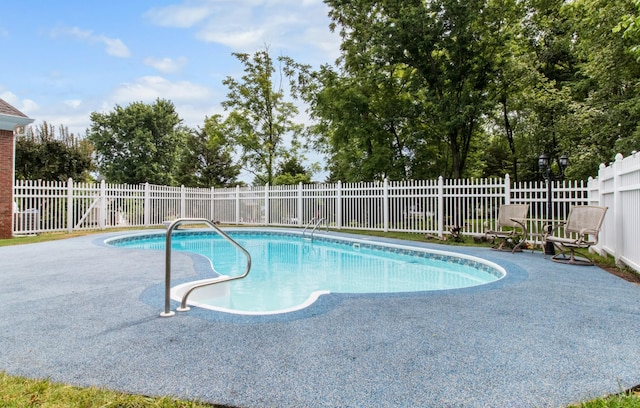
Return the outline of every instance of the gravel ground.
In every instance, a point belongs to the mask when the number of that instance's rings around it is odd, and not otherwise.
[[[640,287],[597,268],[555,264],[538,253],[502,253],[483,248],[454,247],[425,243],[415,244],[483,257],[504,267],[509,273],[503,280],[480,287],[436,292],[381,295],[326,294],[309,308],[285,315],[248,317],[197,309],[168,318],[158,317],[164,306],[164,252],[114,248],[102,244],[105,238],[123,234],[107,233],[49,242],[0,248],[0,302],[4,312],[0,321],[0,370],[12,374],[82,386],[94,386],[150,396],[169,396],[241,407],[394,407],[403,406],[478,407],[558,407],[612,393],[640,384]],[[200,258],[175,252],[172,261],[174,282],[200,278],[207,272]]]

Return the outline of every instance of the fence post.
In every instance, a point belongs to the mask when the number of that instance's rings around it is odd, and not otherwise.
[[[270,213],[269,204],[269,185],[268,182],[265,186],[265,198],[264,196],[265,202],[265,206],[264,223],[265,225],[269,225],[269,211]]]
[[[384,188],[383,193],[383,218],[384,216],[383,224],[383,228],[384,232],[388,232],[389,224],[389,183],[387,178],[384,179],[383,188]]]
[[[621,175],[623,155],[619,153],[615,157],[613,165],[612,163],[614,180],[613,205],[614,229],[614,257],[616,265],[620,263],[621,249],[623,245],[624,235],[624,223],[622,218],[623,210],[622,206],[623,202],[620,191],[621,187]]]
[[[215,222],[216,218],[214,215],[214,203],[215,191],[215,187],[211,186],[213,187],[210,187],[210,214],[209,219]]]
[[[67,229],[69,233],[73,231],[74,208],[73,205],[73,181],[70,177],[67,182]]]
[[[303,215],[303,186],[302,182],[299,182],[298,186],[297,195],[297,223],[300,228],[302,225],[303,219],[302,221]]]
[[[240,219],[240,186],[238,185],[237,184],[236,189],[235,205],[236,221],[236,225],[239,225],[241,220]]]
[[[438,181],[438,206],[437,210],[438,216],[438,236],[442,238],[444,234],[444,180],[442,176],[439,176]]]
[[[105,229],[106,223],[107,225],[106,219],[107,215],[106,206],[107,202],[106,197],[106,189],[105,180],[100,180],[99,198],[100,202],[99,209],[99,229]]]
[[[149,225],[150,227],[150,211],[151,213],[150,204],[151,201],[150,196],[150,187],[149,182],[145,183],[144,194],[144,225],[148,227]]]
[[[337,229],[341,229],[342,227],[342,181],[338,180],[336,188],[336,225]]]
[[[510,178],[509,174],[506,174],[505,177],[504,182],[505,200],[505,204],[507,205],[511,204],[511,185]]]
[[[186,218],[186,189],[184,185],[181,185],[181,189],[180,212],[180,217],[182,218]]]

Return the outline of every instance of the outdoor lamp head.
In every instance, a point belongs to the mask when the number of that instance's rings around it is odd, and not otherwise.
[[[549,167],[549,159],[547,155],[543,153],[539,156],[538,163],[539,168],[542,173],[545,173]]]
[[[567,155],[565,154],[563,154],[559,159],[559,164],[563,172],[568,167],[569,163],[569,159]]]

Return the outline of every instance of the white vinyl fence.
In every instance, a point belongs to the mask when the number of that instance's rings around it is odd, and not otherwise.
[[[512,183],[507,175],[505,179],[423,180],[397,181],[224,188],[192,188],[149,185],[119,185],[104,183],[77,183],[70,179],[66,182],[16,181],[14,189],[15,204],[12,230],[16,235],[46,232],[112,228],[160,226],[166,221],[184,217],[205,218],[225,224],[285,226],[303,228],[313,220],[324,219],[328,228],[410,232],[444,236],[450,234],[451,227],[461,227],[461,233],[468,236],[481,235],[486,228],[493,228],[499,207],[503,204],[526,203],[530,205],[527,240],[538,244],[546,219],[564,220],[572,205],[603,205],[609,207],[596,249],[640,271],[640,253],[637,249],[640,238],[640,153],[624,158],[619,154],[610,166],[601,165],[598,177],[587,181],[552,181],[552,214],[547,215],[548,191],[546,182]]]
[[[602,227],[598,249],[615,257],[617,262],[621,262],[640,272],[640,220],[640,153],[636,152],[624,159],[620,153],[616,156],[615,161],[608,166],[600,165],[598,178],[589,180],[589,200],[592,205],[608,206],[608,211]]]
[[[452,227],[461,227],[463,235],[480,235],[487,226],[494,227],[498,208],[504,203],[530,203],[530,239],[535,240],[541,222],[546,218],[547,188],[545,183],[511,183],[508,176],[504,179],[435,180],[417,181],[317,184],[281,186],[218,188],[209,189],[148,185],[123,185],[65,182],[16,181],[14,197],[16,204],[14,219],[14,234],[28,234],[46,232],[162,225],[164,221],[185,217],[204,218],[226,224],[287,226],[304,227],[312,220],[325,219],[329,228],[427,233],[439,236],[449,234]],[[570,205],[588,204],[586,182],[558,182],[553,185],[554,218],[563,219]]]

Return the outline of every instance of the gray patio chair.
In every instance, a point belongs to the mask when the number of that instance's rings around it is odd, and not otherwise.
[[[526,220],[529,209],[529,204],[507,204],[500,206],[496,222],[496,226],[494,230],[489,229],[485,231],[485,238],[491,236],[494,242],[497,238],[501,241],[496,245],[492,249],[499,250],[509,250],[513,253],[519,250],[525,242],[527,235]]]
[[[554,255],[551,259],[556,262],[587,266],[594,265],[594,262],[588,258],[575,258],[575,250],[579,248],[587,248],[597,244],[600,229],[607,211],[608,207],[594,206],[572,206],[565,222],[552,225],[551,232],[546,232],[543,239],[544,243],[551,242],[561,253]],[[552,235],[555,230],[560,226],[564,226],[564,231],[561,237]],[[547,225],[545,231],[549,230]],[[568,258],[566,252],[570,253]]]

